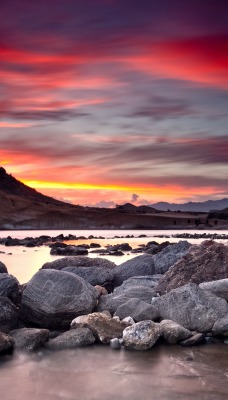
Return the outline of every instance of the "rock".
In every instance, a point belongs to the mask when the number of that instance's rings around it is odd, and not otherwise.
[[[124,318],[123,318],[122,322],[127,323],[125,324],[131,325],[135,324],[135,322],[133,318],[129,316],[128,316]],[[114,317],[115,319],[115,316]]]
[[[69,331],[65,332],[61,334],[57,337],[53,339],[49,340],[46,347],[53,350],[72,349],[79,347],[83,347],[85,346],[92,345],[95,341],[95,339],[91,331],[87,328],[76,328],[78,329],[73,329]]]
[[[12,352],[14,347],[14,340],[8,335],[2,332],[0,332],[0,355]]]
[[[159,283],[156,289],[160,294],[164,294],[175,288],[182,286],[188,283],[194,283],[199,284],[203,282],[207,282],[227,278],[228,274],[228,247],[222,244],[211,241],[206,241],[198,245],[191,246],[188,253],[166,272],[164,276]]]
[[[151,276],[134,276],[124,281],[121,286],[116,287],[113,292],[115,295],[124,294],[124,292],[125,290],[135,286],[144,286],[151,289],[155,288],[162,277],[164,275],[158,274]]]
[[[85,327],[89,328],[92,332],[95,338],[100,342],[106,344],[110,343],[111,339],[116,338],[121,338],[124,330],[128,324],[111,318],[106,315],[102,313],[91,313],[93,314],[79,316],[72,321],[71,326],[71,330],[80,327]]]
[[[4,333],[8,333],[12,330],[17,328],[19,323],[19,313],[17,307],[6,297],[4,297],[0,296],[0,331]]]
[[[177,243],[168,245],[160,252],[153,256],[155,266],[155,270],[156,274],[163,274],[168,271],[171,266],[173,265],[180,259],[188,252],[191,245],[189,242],[185,241],[180,241]]]
[[[92,243],[94,242],[90,243],[90,248],[99,248],[102,246],[100,244],[96,243]]]
[[[120,286],[123,282],[129,278],[134,276],[151,275],[155,274],[155,269],[153,257],[150,255],[140,255],[117,266],[114,271],[114,285],[116,286]]]
[[[154,306],[136,298],[132,298],[118,307],[114,315],[115,315],[119,316],[121,320],[129,316],[135,321],[137,322],[145,320],[157,320],[159,316],[158,310]]]
[[[179,324],[171,320],[162,320],[160,324],[160,329],[161,335],[165,340],[167,342],[170,344],[176,344],[176,343],[184,340],[192,336],[192,332],[185,328]]]
[[[92,312],[97,302],[98,293],[96,289],[77,275],[68,272],[52,270],[39,270],[28,283],[22,294],[21,307],[21,316],[24,321],[42,327],[56,329],[54,328],[68,327],[70,323],[76,316]]]
[[[11,275],[10,275],[6,273],[1,273],[0,276],[0,296],[7,297],[14,303],[17,304],[19,303],[20,297],[19,283],[17,279]]]
[[[45,344],[49,338],[49,332],[47,329],[25,328],[20,328],[22,329],[17,329],[10,332],[10,336],[14,339],[15,344],[15,348],[20,350],[31,351],[37,350]]]
[[[214,324],[212,330],[213,334],[217,335],[218,336],[224,336],[228,337],[228,315],[227,315],[222,318],[218,319]]]
[[[8,272],[6,267],[5,264],[0,261],[0,273],[7,273]]]
[[[98,303],[97,307],[97,311],[102,311],[107,310],[112,314],[114,314],[118,307],[123,304],[127,302],[130,299],[134,298],[142,300],[150,305],[151,303],[152,297],[156,296],[156,292],[152,289],[146,287],[134,286],[136,287],[131,287],[125,290],[124,290],[123,294],[118,295],[112,294],[110,294],[106,296],[101,296]]]
[[[222,279],[214,281],[208,282],[204,282],[199,284],[199,287],[204,290],[207,290],[213,293],[219,297],[223,298],[228,301],[228,278],[224,279]]]
[[[197,284],[187,284],[168,293],[160,297],[153,298],[152,303],[157,308],[161,318],[173,320],[188,329],[193,331],[202,332],[209,332],[212,328],[216,320],[225,316],[228,312],[228,305],[226,301],[207,291],[201,290]]]
[[[147,350],[151,348],[156,342],[160,336],[160,332],[159,325],[151,321],[143,321],[135,324],[126,328],[123,332],[123,343],[125,348],[135,350]]]
[[[183,346],[191,346],[201,343],[205,340],[205,335],[202,333],[197,333],[192,336],[188,338],[180,343]]]
[[[50,252],[51,255],[56,255],[73,256],[77,256],[88,255],[88,251],[86,248],[77,246],[67,245],[69,246],[59,247],[53,247]]]
[[[112,282],[114,274],[114,273],[113,269],[100,267],[67,267],[61,270],[66,271],[76,274],[94,286],[96,285],[100,285],[101,286],[109,282]]]
[[[120,349],[121,348],[121,344],[118,338],[113,338],[112,340],[111,338],[110,345],[111,349],[116,350]]]
[[[62,270],[63,268],[70,267],[93,267],[93,268],[97,267],[108,268],[113,269],[111,268],[116,267],[116,264],[108,260],[99,257],[93,258],[85,257],[74,256],[70,257],[66,257],[50,262],[45,263],[42,267],[42,269],[49,269]]]

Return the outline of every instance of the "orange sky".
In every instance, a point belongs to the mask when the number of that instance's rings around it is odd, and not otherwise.
[[[132,201],[136,204],[148,204],[158,201],[202,201],[209,198],[216,199],[228,196],[227,180],[228,146],[227,122],[228,96],[228,31],[225,17],[228,11],[228,5],[219,1],[213,4],[205,0],[188,2],[175,0],[155,2],[144,0],[140,2],[114,0],[110,2],[88,0],[76,5],[74,1],[57,2],[53,8],[50,1],[40,0],[38,4],[21,0],[12,13],[9,4],[5,3],[1,11],[0,70],[0,164],[10,173],[27,184],[46,194],[78,204],[113,206],[117,203]]]

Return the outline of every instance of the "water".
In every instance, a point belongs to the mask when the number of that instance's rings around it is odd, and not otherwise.
[[[193,400],[227,400],[228,386],[228,347],[224,344],[203,345],[186,348],[179,346],[168,346],[159,344],[147,352],[114,351],[104,345],[95,345],[90,347],[54,352],[46,350],[31,354],[16,352],[11,356],[0,357],[0,400],[6,400],[78,400],[107,400]],[[104,236],[104,240],[89,240],[85,243],[97,242],[104,246],[108,243],[113,244],[127,242],[134,248],[153,239],[159,242],[167,240],[166,238],[157,238],[157,235],[173,235],[175,231],[15,231],[2,233],[1,237],[9,235],[13,237],[23,238],[27,236],[39,236],[43,234],[55,236],[61,233],[65,235],[71,233],[78,236],[82,235],[87,237],[92,234],[96,236]],[[16,276],[20,282],[27,282],[38,269],[46,262],[59,258],[49,254],[50,249],[45,246],[37,248],[11,247],[0,246],[0,251],[5,251],[5,254],[0,254],[0,260],[6,264],[10,273]],[[146,234],[148,238],[118,239],[112,239],[115,235],[124,236],[130,234],[136,236]],[[109,257],[117,264],[136,255],[126,255],[122,257]],[[203,239],[191,240],[192,243],[200,243]],[[169,238],[174,243],[180,239]],[[228,231],[216,231],[222,233],[228,234]],[[77,242],[79,244],[86,241]]]
[[[159,345],[147,352],[113,351],[107,346],[95,345],[91,347],[53,352],[44,351],[30,355],[19,353],[6,361],[0,361],[0,383],[2,400],[74,400],[78,399],[87,400],[98,400],[102,399],[115,400],[185,400],[189,399],[200,400],[227,400],[228,386],[228,347],[216,344],[190,348],[183,348],[179,346],[171,346]]]
[[[65,235],[72,234],[78,236],[83,236],[88,237],[92,235],[97,237],[101,236],[106,238],[104,239],[78,240],[66,243],[79,245],[85,243],[89,244],[92,242],[98,243],[103,247],[109,244],[113,245],[123,242],[128,242],[133,248],[137,248],[141,244],[145,244],[151,240],[155,240],[160,243],[167,240],[171,242],[177,242],[182,239],[169,237],[178,232],[173,230],[119,230],[80,230],[82,231],[72,230],[67,231],[59,230],[52,230],[38,231],[40,230],[28,231],[2,231],[0,236],[5,237],[9,236],[22,239],[28,236],[35,237],[43,235],[56,236],[62,233]],[[17,278],[21,284],[29,281],[32,277],[42,266],[46,262],[53,261],[61,256],[50,256],[50,249],[46,246],[31,248],[27,248],[20,246],[6,247],[0,244],[0,251],[5,253],[0,254],[0,259],[7,267],[9,272]],[[128,253],[123,256],[103,256],[106,258],[116,263],[117,265],[127,260],[136,256],[137,254]],[[207,230],[202,233],[211,233],[228,234],[228,230],[220,231]],[[114,239],[114,236],[126,236],[128,235],[134,235],[134,238]],[[196,244],[201,242],[205,239],[188,239],[189,242]],[[198,233],[200,231],[186,230],[186,233]],[[160,235],[164,235],[170,238],[159,238]],[[146,235],[146,238],[138,238],[142,234]],[[90,254],[90,257],[97,257],[97,254]],[[221,242],[227,243],[227,240],[218,240]]]

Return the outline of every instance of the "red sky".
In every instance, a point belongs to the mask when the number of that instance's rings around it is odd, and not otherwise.
[[[181,202],[192,200],[218,199],[228,196],[227,178],[228,148],[227,118],[228,100],[228,5],[226,1],[150,0],[104,0],[76,2],[72,0],[41,0],[37,3],[25,0],[2,1],[0,24],[0,164],[10,173],[27,184],[46,194],[78,204],[113,206],[117,203],[133,201],[137,204],[148,204],[159,200]]]

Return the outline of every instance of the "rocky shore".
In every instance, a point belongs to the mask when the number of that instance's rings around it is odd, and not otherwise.
[[[192,346],[200,343],[209,344],[219,341],[228,342],[228,246],[208,240],[198,245],[192,245],[186,241],[181,241],[175,244],[164,243],[160,245],[151,241],[145,246],[144,253],[117,266],[112,262],[103,258],[90,258],[86,256],[74,255],[63,257],[43,265],[27,284],[20,285],[16,278],[9,274],[5,265],[0,262],[0,354],[12,353],[14,350],[33,351],[42,347],[55,350],[85,346],[101,343],[108,345],[113,349],[148,350],[162,342],[172,345]],[[51,247],[51,251],[62,247],[57,245]],[[49,238],[43,237],[46,243]],[[63,238],[58,237],[56,243]],[[124,248],[129,250],[126,243]]]

